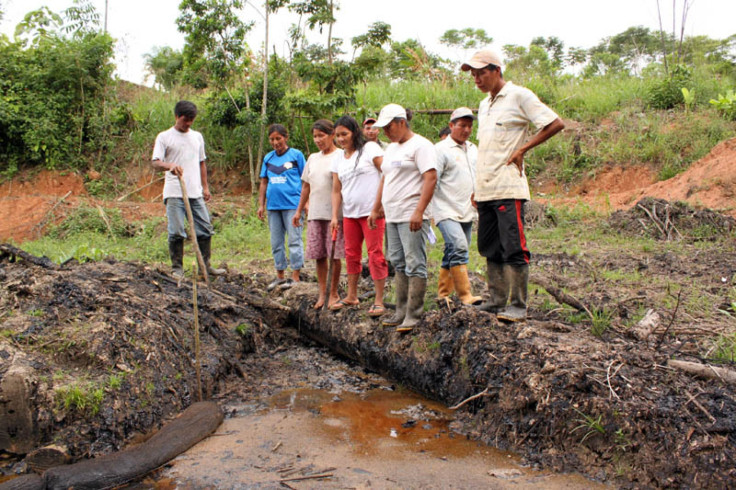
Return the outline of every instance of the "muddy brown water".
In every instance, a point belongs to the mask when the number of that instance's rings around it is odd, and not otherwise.
[[[343,392],[338,393],[310,388],[282,391],[269,398],[265,409],[262,403],[231,404],[227,408],[236,415],[227,419],[215,434],[176,459],[162,474],[161,482],[181,488],[521,488],[606,488],[581,476],[553,474],[523,467],[519,457],[511,453],[499,451],[456,434],[451,427],[453,415],[446,407],[408,391],[381,388],[361,393]]]

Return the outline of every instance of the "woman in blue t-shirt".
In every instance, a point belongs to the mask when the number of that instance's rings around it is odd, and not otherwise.
[[[299,281],[299,272],[303,265],[304,258],[302,238],[302,226],[296,227],[292,226],[292,220],[299,203],[301,192],[301,176],[305,166],[305,159],[301,151],[288,147],[288,133],[285,127],[275,123],[268,128],[269,141],[274,150],[265,155],[260,174],[258,218],[263,220],[267,209],[273,257],[278,278],[269,285],[269,290],[285,281],[285,270],[288,265],[292,266],[292,281]],[[287,264],[285,252],[285,237],[288,237],[289,259],[290,264]]]

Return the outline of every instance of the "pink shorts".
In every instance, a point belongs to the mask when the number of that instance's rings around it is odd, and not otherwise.
[[[307,241],[305,258],[310,260],[329,259],[332,248],[332,243],[330,225],[330,221],[326,220],[309,220],[307,223]],[[334,259],[343,259],[345,256],[345,250],[342,221],[339,221],[337,236],[335,243]]]

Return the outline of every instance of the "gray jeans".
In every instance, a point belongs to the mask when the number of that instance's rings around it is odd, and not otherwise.
[[[427,278],[427,262],[426,239],[428,235],[430,225],[429,220],[424,220],[421,231],[411,232],[409,228],[409,222],[391,223],[386,223],[386,233],[388,244],[388,259],[396,270],[408,276],[415,277]]]
[[[168,224],[167,228],[169,239],[178,238],[187,238],[189,229],[185,205],[182,198],[167,198],[165,202]],[[211,224],[209,214],[205,202],[203,198],[189,199],[194,222],[195,232],[198,238],[205,238],[214,235],[214,230]]]

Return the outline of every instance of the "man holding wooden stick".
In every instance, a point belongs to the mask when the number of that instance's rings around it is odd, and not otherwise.
[[[191,128],[197,113],[197,106],[191,102],[183,100],[174,105],[175,126],[157,135],[153,151],[152,164],[155,169],[166,171],[163,195],[167,215],[169,252],[172,264],[172,275],[178,279],[183,277],[183,261],[184,241],[187,237],[187,217],[180,178],[184,183],[192,214],[192,219],[197,243],[209,275],[221,275],[225,271],[221,269],[215,269],[210,266],[211,246],[211,237],[214,233],[207,208],[205,203],[211,199],[208,182],[204,139],[201,134]]]

